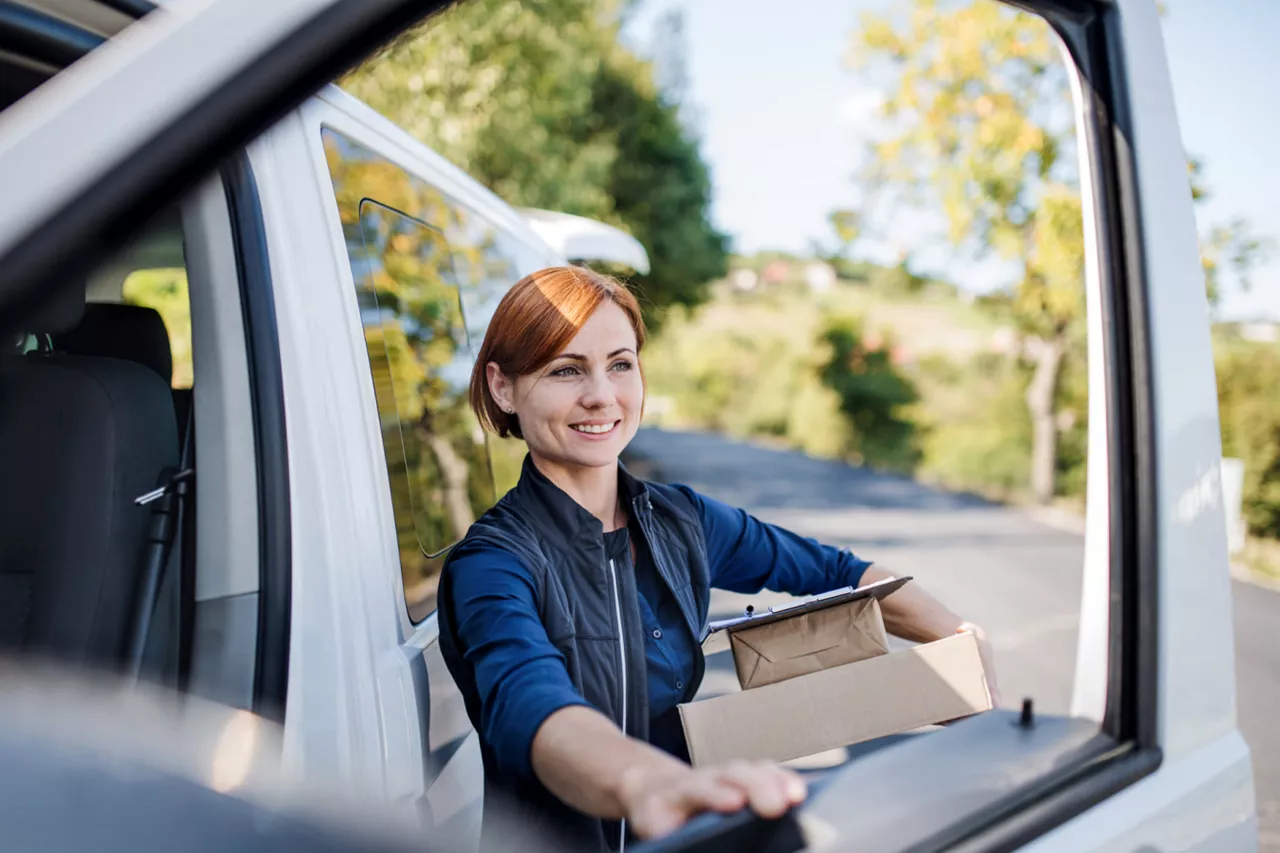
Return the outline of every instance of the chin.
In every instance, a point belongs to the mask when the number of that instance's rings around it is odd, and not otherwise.
[[[617,464],[620,453],[620,446],[611,446],[615,444],[611,441],[609,446],[605,446],[584,452],[579,452],[573,455],[573,462],[581,467],[596,468],[612,466]]]

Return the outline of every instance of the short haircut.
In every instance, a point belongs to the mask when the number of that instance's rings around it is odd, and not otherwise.
[[[547,267],[522,278],[504,295],[490,321],[471,376],[469,401],[482,426],[502,437],[523,438],[517,415],[504,412],[492,395],[487,378],[486,366],[492,362],[507,376],[513,378],[535,372],[549,363],[560,354],[600,305],[608,299],[620,307],[635,330],[638,352],[644,343],[646,334],[639,303],[625,285],[611,277],[583,267]]]

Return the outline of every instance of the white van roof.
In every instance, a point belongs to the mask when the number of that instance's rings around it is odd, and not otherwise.
[[[606,262],[623,265],[641,274],[647,274],[650,268],[649,257],[644,247],[636,238],[620,229],[595,220],[569,214],[531,208],[516,208],[517,212],[525,219],[531,229],[550,245],[562,256],[571,261]]]

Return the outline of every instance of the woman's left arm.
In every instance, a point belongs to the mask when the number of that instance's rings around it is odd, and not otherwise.
[[[886,630],[891,634],[913,642],[926,643],[968,631],[974,634],[979,648],[993,705],[998,707],[1001,703],[994,665],[992,649],[983,629],[962,619],[930,594],[921,586],[913,582],[905,585],[879,602]],[[875,567],[868,567],[863,574],[863,583],[870,583],[891,578],[894,574]]]
[[[859,586],[894,576],[844,549],[838,549],[755,518],[743,510],[705,496],[677,484],[698,510],[706,539],[713,587],[741,593],[755,593],[765,588],[797,595],[814,595],[847,586]],[[912,642],[930,642],[959,633],[972,632],[977,639],[994,705],[1000,703],[991,648],[984,631],[951,611],[914,581],[880,601],[887,632]]]

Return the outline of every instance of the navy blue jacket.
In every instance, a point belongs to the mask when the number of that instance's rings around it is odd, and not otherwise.
[[[711,587],[751,594],[765,588],[796,594],[814,594],[858,583],[868,563],[846,551],[819,544],[682,486],[636,481],[619,465],[619,486],[646,555],[638,568],[656,573],[660,582],[639,582],[607,557],[602,524],[549,480],[526,458],[519,484],[477,522],[450,555],[441,577],[441,649],[480,737],[486,772],[486,794],[516,800],[529,811],[521,817],[549,825],[597,849],[617,849],[620,827],[575,812],[544,789],[531,769],[530,753],[534,735],[549,715],[566,706],[585,705],[601,711],[633,737],[650,741],[651,721],[664,719],[662,747],[674,752],[669,729],[675,702],[693,699],[704,669],[700,645],[705,634]],[[656,679],[668,679],[661,697],[652,707],[648,698]]]

